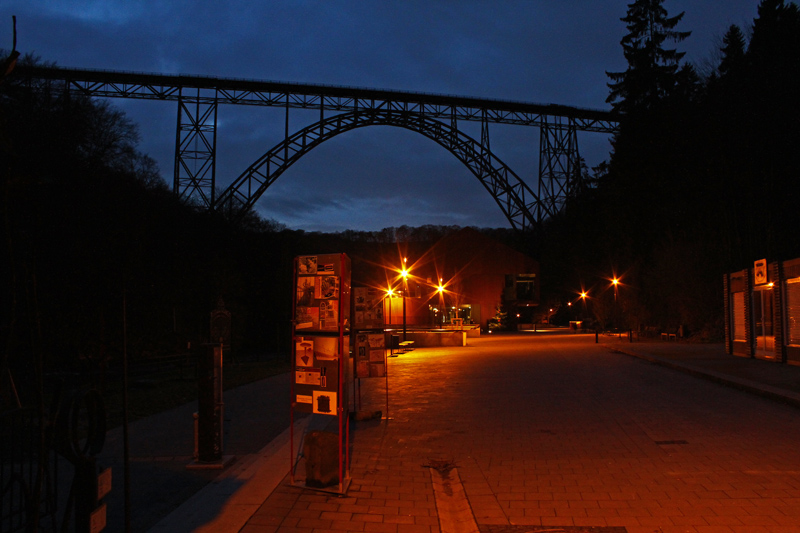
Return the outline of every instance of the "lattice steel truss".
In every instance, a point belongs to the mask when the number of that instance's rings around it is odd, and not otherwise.
[[[570,107],[410,92],[263,81],[40,67],[17,67],[13,75],[19,79],[40,80],[61,86],[62,91],[94,97],[130,98],[178,101],[178,112],[173,191],[186,201],[192,201],[209,208],[224,208],[230,211],[253,207],[269,185],[298,158],[320,143],[342,132],[372,124],[391,125],[416,131],[439,143],[465,164],[493,196],[514,228],[527,229],[558,212],[583,186],[577,140],[577,131],[614,134],[618,121],[610,112]],[[285,139],[254,163],[216,199],[216,113],[220,104],[282,107],[286,113]],[[540,162],[536,193],[491,152],[489,139],[489,123],[540,127]],[[315,109],[320,111],[320,121],[293,134],[288,131],[290,109]],[[458,129],[461,121],[481,122],[481,140],[476,141]],[[325,112],[337,113],[325,118]]]
[[[179,92],[173,192],[187,202],[195,196],[204,206],[213,206],[215,202],[216,180],[216,129],[218,104],[217,97],[212,100],[200,99],[200,89],[187,90],[192,96],[184,96],[184,90],[182,87]]]
[[[577,127],[571,118],[557,116],[546,117],[541,127],[538,194],[541,200],[538,206],[537,220],[542,220],[548,216],[561,211],[571,199],[577,197],[584,185],[584,181],[581,174],[581,161],[578,150]],[[548,157],[540,157],[544,153]]]

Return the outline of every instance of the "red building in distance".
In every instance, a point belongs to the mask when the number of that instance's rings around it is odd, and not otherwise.
[[[405,279],[398,275],[392,297],[386,299],[384,317],[387,327],[401,328],[403,324],[403,293],[405,293],[405,318],[407,327],[437,328],[458,323],[459,318],[464,325],[473,324],[485,328],[501,307],[513,323],[532,322],[533,309],[539,304],[539,266],[537,261],[470,228],[464,228],[443,238],[419,258],[407,258]]]

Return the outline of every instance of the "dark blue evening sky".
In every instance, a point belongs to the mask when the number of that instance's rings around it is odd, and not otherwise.
[[[6,0],[0,4],[0,47],[11,48],[11,15],[17,15],[17,49],[65,67],[175,73],[395,89],[607,109],[607,71],[625,70],[620,41],[626,30],[620,18],[625,16],[629,0],[425,1],[327,1],[305,0],[264,2],[249,0]],[[413,132],[389,127],[369,127],[338,136],[315,149],[284,173],[259,201],[258,212],[291,228],[327,231],[350,229],[374,230],[389,226],[435,224],[505,228],[509,225],[489,193],[455,157],[435,143]],[[281,110],[227,106],[219,111],[217,182],[222,188],[283,137],[283,115]],[[722,35],[732,23],[747,29],[756,15],[758,0],[666,0],[670,16],[686,11],[678,30],[694,32],[689,39],[676,45],[701,72],[715,64]],[[172,183],[176,112],[175,103],[112,101],[140,125],[142,151],[157,159],[166,182]],[[491,130],[492,150],[534,189],[538,172],[538,129],[494,125]],[[602,135],[583,134],[579,137],[580,151],[591,167],[608,157],[608,139]],[[319,115],[296,112],[291,117],[293,132],[315,121]]]

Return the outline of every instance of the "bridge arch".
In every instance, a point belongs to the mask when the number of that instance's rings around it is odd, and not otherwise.
[[[456,128],[422,114],[388,109],[354,111],[331,116],[298,131],[268,151],[248,167],[216,200],[214,209],[228,213],[233,217],[252,208],[260,197],[277,178],[305,154],[322,143],[342,133],[366,126],[381,125],[400,127],[419,133],[436,142],[457,157],[481,183],[492,196],[513,227],[520,230],[530,229],[540,221],[553,213],[523,181],[485,146]]]

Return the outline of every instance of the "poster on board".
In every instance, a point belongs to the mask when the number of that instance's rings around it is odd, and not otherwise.
[[[296,261],[294,315],[295,329],[307,332],[318,331],[335,332],[341,327],[349,330],[350,306],[350,262],[345,254],[324,254],[320,255],[297,256]]]
[[[383,333],[357,333],[356,338],[355,349],[356,377],[360,378],[375,377],[385,377],[385,341]]]
[[[349,407],[347,402],[348,390],[343,380],[352,379],[351,359],[341,354],[348,346],[345,335],[349,335],[351,310],[350,261],[346,254],[299,255],[295,258],[294,289],[293,395],[292,409],[297,411],[338,416],[347,414]]]
[[[300,256],[298,259],[298,275],[315,275],[317,272],[317,256]]]
[[[337,407],[337,393],[333,392],[314,390],[312,396],[312,412],[315,414],[336,415]]]
[[[353,325],[354,329],[383,329],[384,325],[384,316],[383,312],[384,300],[386,296],[385,291],[370,287],[356,287],[352,289],[353,295],[353,313],[354,311]]]

